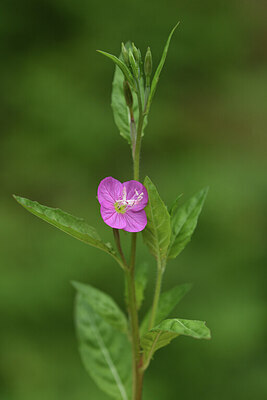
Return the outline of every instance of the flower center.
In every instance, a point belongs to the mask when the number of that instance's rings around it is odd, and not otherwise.
[[[135,188],[135,192],[131,199],[127,199],[127,196],[126,187],[123,187],[122,196],[122,198],[117,200],[114,205],[116,212],[124,214],[128,209],[136,205],[142,200],[144,195],[142,191],[142,193],[138,193],[138,192]]]
[[[127,207],[128,206],[119,202],[121,201],[117,201],[114,205],[116,212],[119,213],[124,214],[126,211]]]

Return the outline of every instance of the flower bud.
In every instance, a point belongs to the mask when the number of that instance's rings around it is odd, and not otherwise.
[[[128,53],[129,57],[129,62],[131,66],[132,70],[133,73],[136,78],[138,78],[138,67],[136,63],[135,59],[131,50],[130,48]]]
[[[147,49],[147,51],[145,57],[144,65],[144,69],[145,75],[146,77],[150,78],[152,71],[152,54],[149,46]]]
[[[123,59],[126,64],[127,66],[129,62],[128,50],[127,52],[127,50],[123,42],[122,41],[121,47],[121,51]]]
[[[132,43],[132,51],[135,59],[138,64],[139,61],[139,52],[134,43]]]
[[[142,63],[142,58],[140,49],[138,49],[139,57],[139,62]]]
[[[123,85],[124,95],[127,106],[131,109],[133,105],[133,98],[129,83],[127,82],[129,81],[124,80]]]

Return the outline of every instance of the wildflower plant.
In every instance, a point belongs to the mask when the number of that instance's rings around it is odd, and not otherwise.
[[[126,289],[126,305],[127,315],[121,310],[110,296],[87,284],[72,282],[77,292],[75,306],[75,322],[81,358],[86,369],[99,388],[117,400],[141,400],[144,375],[157,350],[167,345],[182,334],[197,339],[210,339],[210,332],[203,321],[174,318],[167,318],[174,308],[191,287],[189,284],[178,285],[165,292],[161,293],[162,280],[168,261],[177,257],[189,242],[196,227],[198,218],[207,194],[207,188],[203,189],[183,204],[178,196],[171,207],[167,208],[153,183],[147,176],[141,184],[139,171],[141,144],[151,105],[166,58],[171,39],[178,23],[170,33],[159,64],[152,78],[152,54],[149,46],[143,61],[140,50],[133,44],[122,44],[120,57],[101,51],[99,52],[115,62],[115,71],[112,89],[112,106],[115,122],[122,136],[130,144],[133,163],[133,179],[123,183],[112,177],[106,177],[99,184],[97,193],[101,215],[104,221],[113,231],[115,247],[102,241],[95,229],[87,224],[84,219],[78,218],[60,210],[44,206],[38,203],[18,196],[14,196],[18,203],[35,215],[81,241],[104,251],[116,261],[125,275]],[[144,241],[157,264],[157,275],[154,295],[150,309],[140,324],[138,312],[142,304],[147,278],[146,264],[135,266],[137,241],[137,234],[142,231]],[[120,239],[120,230],[126,231],[131,241],[131,252],[129,261],[124,254]]]

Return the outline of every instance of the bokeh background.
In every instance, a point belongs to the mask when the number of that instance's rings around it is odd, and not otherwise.
[[[176,260],[170,263],[165,276],[164,290],[177,283],[194,282],[193,290],[179,305],[173,316],[206,320],[213,333],[212,342],[198,341],[184,337],[175,341],[166,349],[158,352],[146,377],[144,399],[262,400],[267,398],[266,338],[267,334],[266,300],[266,116],[267,71],[266,66],[266,4],[264,0],[200,1],[149,1],[145,2],[65,0],[2,0],[0,16],[1,59],[0,68],[1,91],[0,174],[0,399],[8,400],[108,399],[86,374],[79,359],[73,323],[73,291],[70,280],[87,282],[111,294],[123,308],[123,279],[120,269],[107,255],[87,246],[56,230],[23,210],[10,196],[15,193],[84,217],[92,225],[96,226],[104,238],[111,240],[111,233],[100,218],[96,194],[97,185],[103,177],[111,175],[121,180],[130,180],[132,172],[130,153],[127,143],[118,135],[110,106],[111,85],[114,68],[111,61],[96,53],[96,48],[119,54],[121,41],[134,40],[144,54],[147,44],[151,46],[155,65],[159,61],[168,33],[179,19],[181,23],[173,38],[151,111],[143,143],[142,162],[142,177],[149,174],[168,205],[181,192],[185,199],[204,186],[209,185],[210,191],[193,240]],[[155,280],[155,265],[140,240],[139,260],[146,259],[150,264],[150,276],[146,300],[142,313],[147,309]]]

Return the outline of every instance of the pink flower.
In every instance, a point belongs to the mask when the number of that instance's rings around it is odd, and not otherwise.
[[[133,180],[122,183],[111,177],[107,177],[101,181],[98,187],[98,200],[101,206],[100,212],[103,219],[106,224],[113,228],[120,229],[130,232],[138,232],[143,230],[148,222],[144,208],[146,207],[148,200],[147,190],[140,182]]]

